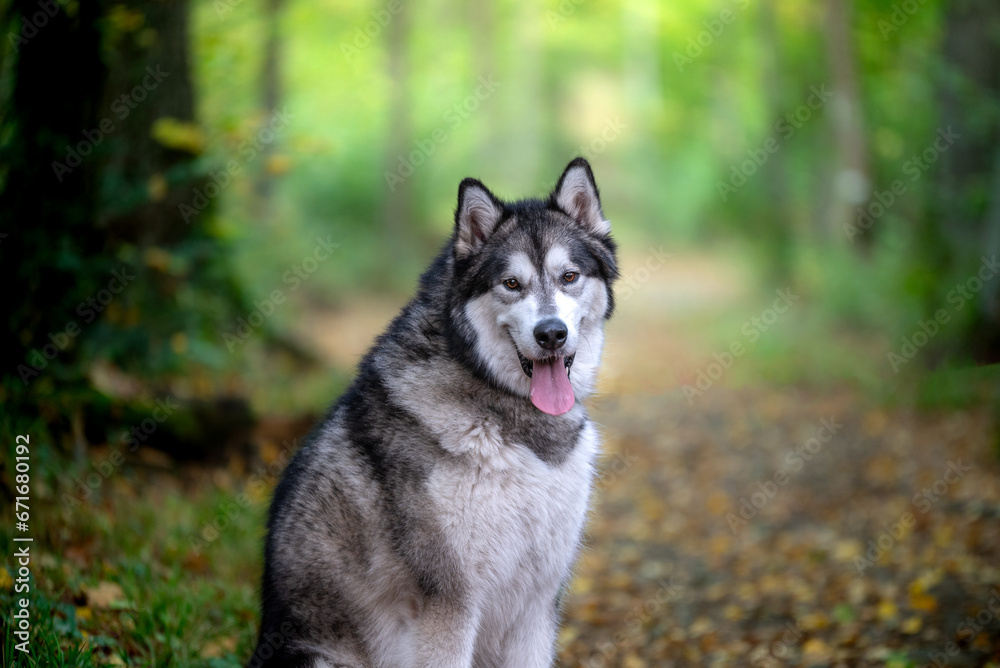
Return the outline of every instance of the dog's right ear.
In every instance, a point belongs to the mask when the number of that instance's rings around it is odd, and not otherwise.
[[[467,177],[460,184],[458,194],[458,204],[455,216],[456,231],[454,251],[456,259],[462,259],[477,252],[489,237],[503,216],[503,205],[479,180]]]

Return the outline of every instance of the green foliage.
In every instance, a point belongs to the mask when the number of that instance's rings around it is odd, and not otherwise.
[[[119,473],[128,484],[109,481],[118,491],[100,505],[66,508],[57,503],[63,489],[59,481],[32,501],[32,517],[47,527],[32,545],[31,605],[33,610],[30,657],[14,650],[12,618],[15,594],[6,570],[0,574],[0,604],[3,616],[3,666],[77,666],[116,665],[221,667],[241,665],[240,658],[249,655],[254,637],[261,533],[267,494],[255,494],[244,505],[237,501],[246,490],[186,492],[174,480],[144,481],[158,492],[135,499],[125,489],[140,482],[135,471],[128,467]],[[192,552],[192,540],[207,523],[226,517],[220,538]],[[11,547],[11,518],[5,510],[0,544]],[[94,592],[103,584],[111,594]]]

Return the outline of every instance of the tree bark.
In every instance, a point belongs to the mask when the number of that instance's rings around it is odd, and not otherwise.
[[[852,223],[857,209],[867,204],[871,191],[871,179],[870,160],[856,64],[855,48],[852,37],[853,0],[827,0],[826,44],[828,61],[832,78],[833,98],[830,102],[830,114],[834,139],[837,147],[837,164],[827,216],[826,231],[828,238],[846,241],[844,227]],[[866,244],[870,235],[863,235]]]
[[[280,50],[281,41],[280,32],[280,22],[283,5],[283,0],[266,0],[265,23],[267,30],[261,76],[261,106],[265,113],[263,122],[265,125],[278,109],[281,97]],[[261,161],[256,177],[257,217],[261,220],[269,220],[273,212],[272,203],[274,180],[270,162],[275,153],[277,140],[264,144],[260,153]]]
[[[942,129],[951,129],[960,136],[940,155],[938,205],[925,220],[920,232],[920,245],[925,262],[942,275],[964,274],[971,277],[977,270],[983,256],[997,251],[1000,222],[1000,127],[996,110],[1000,104],[1000,5],[990,0],[961,0],[949,4],[945,16],[945,35],[943,49],[945,70],[940,89]],[[1000,279],[986,280],[975,302],[975,314],[971,325],[962,338],[959,354],[983,363],[1000,362]],[[930,297],[938,303],[944,295],[935,294]]]

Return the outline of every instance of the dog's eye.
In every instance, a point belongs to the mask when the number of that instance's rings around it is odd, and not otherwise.
[[[578,279],[579,274],[576,272],[567,272],[563,274],[563,279],[565,283],[571,283]]]
[[[514,278],[507,278],[503,283],[508,289],[512,290],[516,290],[520,288],[520,283]]]

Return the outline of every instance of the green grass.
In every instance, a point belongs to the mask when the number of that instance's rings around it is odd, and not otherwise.
[[[4,614],[3,666],[95,666],[106,665],[239,667],[251,651],[256,629],[263,526],[269,490],[260,485],[248,496],[240,497],[241,489],[224,490],[198,480],[184,480],[162,474],[147,478],[126,470],[107,480],[94,503],[67,510],[59,500],[61,495],[41,484],[31,509],[33,531],[30,656],[16,650],[11,617],[16,596],[11,580],[0,573],[0,605]],[[121,589],[104,601],[93,599],[99,583],[112,583]],[[0,540],[12,552],[11,517],[5,515]],[[214,519],[227,516],[217,533],[201,531]]]

